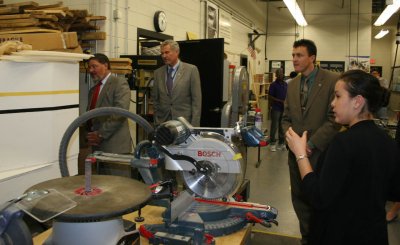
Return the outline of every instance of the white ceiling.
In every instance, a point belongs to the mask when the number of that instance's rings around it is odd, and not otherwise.
[[[229,6],[248,18],[255,24],[258,29],[265,30],[267,19],[267,10],[271,17],[272,16],[281,16],[285,22],[288,18],[292,18],[283,1],[279,0],[219,0]],[[358,0],[363,2],[367,1],[371,2],[371,5],[365,5],[364,8],[358,9],[357,6],[357,0],[297,0],[304,13],[305,11],[306,15],[315,15],[315,16],[333,13],[338,14],[336,13],[349,14],[351,10],[353,14],[359,11],[362,14],[370,14],[372,10],[372,0]],[[387,25],[392,27],[396,25],[398,18],[398,14],[396,14],[388,21]],[[372,18],[373,22],[378,16],[376,13]],[[350,11],[350,1],[353,5],[353,7]]]

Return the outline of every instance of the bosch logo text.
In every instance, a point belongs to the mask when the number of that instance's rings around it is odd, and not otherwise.
[[[221,152],[215,151],[198,151],[198,157],[221,157]]]

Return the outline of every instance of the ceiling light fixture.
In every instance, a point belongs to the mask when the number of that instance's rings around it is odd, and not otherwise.
[[[380,26],[384,25],[387,20],[395,13],[399,10],[400,6],[400,0],[393,0],[393,3],[386,6],[386,7],[384,10],[375,22],[374,25],[376,26]]]
[[[297,2],[296,0],[283,0],[293,17],[296,21],[298,25],[303,26],[307,26],[307,23]]]
[[[383,37],[389,33],[389,30],[385,29],[383,29],[373,38],[378,39],[379,39]]]

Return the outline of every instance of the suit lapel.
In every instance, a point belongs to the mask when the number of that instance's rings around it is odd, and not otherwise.
[[[112,75],[110,75],[100,92],[99,95],[98,99],[97,100],[96,107],[102,105],[104,98],[106,98],[106,94],[109,90],[110,91],[109,87],[112,86],[112,82],[113,78]]]
[[[162,70],[161,71],[161,77],[162,79],[160,80],[164,82],[161,84],[161,88],[160,89],[164,92],[162,93],[168,94],[168,91],[166,83],[167,79],[167,72],[168,66],[166,65],[164,65]]]
[[[300,99],[301,84],[301,80],[300,76],[297,78],[296,78],[292,81],[295,87],[295,88],[294,92],[295,91],[293,95],[294,99],[295,102],[299,105],[301,104]],[[299,107],[300,109],[300,114],[302,113],[301,110],[301,106]]]
[[[323,79],[322,79],[320,71],[318,71],[318,73],[315,78],[314,85],[313,83],[312,88],[307,100],[307,102],[305,110],[303,114],[305,115],[308,111],[310,107],[316,98],[321,89],[323,85]]]
[[[180,63],[178,70],[176,71],[175,80],[173,84],[173,88],[172,91],[173,91],[177,88],[178,84],[182,81],[182,77],[184,73],[185,68],[184,67],[183,63],[181,61],[181,65]]]

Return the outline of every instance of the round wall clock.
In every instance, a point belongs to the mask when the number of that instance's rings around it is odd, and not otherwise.
[[[158,32],[162,32],[166,30],[167,22],[166,14],[162,11],[157,11],[154,16],[154,26],[156,31]]]

